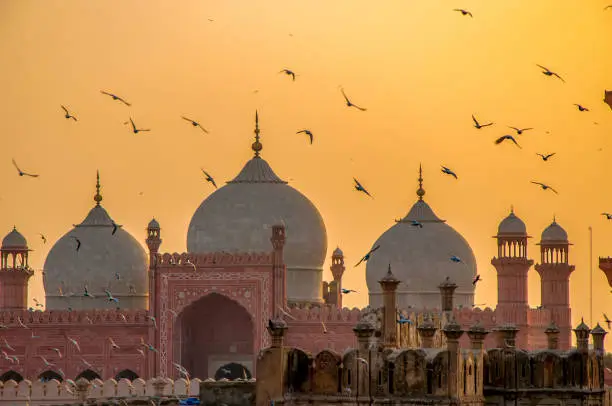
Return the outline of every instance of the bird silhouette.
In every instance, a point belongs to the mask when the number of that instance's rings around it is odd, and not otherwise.
[[[507,140],[511,140],[517,147],[521,148],[514,137],[510,135],[505,135],[495,140],[495,144],[500,144],[504,141]]]
[[[143,349],[138,348],[138,349],[135,350],[140,354],[141,354],[142,357],[145,357],[146,356],[143,350]]]
[[[412,220],[410,223],[412,226],[420,228],[423,228],[423,224],[420,222],[416,220]]]
[[[44,244],[46,244],[47,240],[45,236],[41,233],[39,234]]]
[[[23,322],[21,318],[21,317],[18,316],[17,318],[17,322],[18,326],[26,329],[29,329]]]
[[[532,130],[534,128],[520,128],[509,126],[507,127],[513,129],[516,131],[517,135],[522,135],[524,131]]]
[[[103,292],[105,292],[107,296],[107,300],[110,302],[118,303],[119,301],[119,299],[113,296],[110,291],[106,290]]]
[[[563,82],[565,83],[565,81],[561,76],[545,67],[541,65],[537,64],[536,65],[542,69],[543,69],[542,73],[547,76],[551,77],[554,76],[558,78]]]
[[[463,263],[462,259],[455,255],[453,255],[449,258],[450,260],[451,261],[455,263]]]
[[[606,314],[605,313],[603,314],[604,320],[606,323],[609,331],[611,329],[612,321],[608,318]]]
[[[190,374],[188,372],[186,368],[177,363],[173,363],[174,367],[176,368],[179,373],[187,379],[189,379]]]
[[[146,343],[142,337],[141,338],[141,346],[145,347],[146,348],[150,351],[154,352],[158,352],[158,351],[153,345]]]
[[[39,355],[38,357],[40,358],[45,366],[46,367],[50,367],[56,365],[52,363],[51,363],[43,356]]]
[[[352,103],[347,96],[343,88],[340,88],[342,94],[346,102],[346,105],[349,107],[354,107],[358,109],[358,110],[365,111],[368,109],[364,108],[363,108]]]
[[[543,190],[547,190],[549,189],[555,193],[556,194],[558,194],[558,192],[553,188],[545,184],[539,182],[533,181],[530,182],[537,185],[539,185]]]
[[[6,348],[11,351],[15,352],[15,349],[10,345],[9,344],[7,340],[5,339],[7,338],[3,338],[3,343]]]
[[[475,278],[473,278],[472,284],[475,286],[477,283],[478,282],[482,280],[479,274],[477,274]]]
[[[115,235],[116,232],[118,228],[118,225],[112,220],[111,220],[113,228],[111,234],[111,235]]]
[[[484,127],[490,126],[494,124],[495,123],[491,122],[484,124],[480,124],[478,120],[476,119],[474,115],[472,115],[472,119],[474,123],[474,127],[477,129],[480,129]]]
[[[153,316],[147,316],[145,317],[153,322],[154,329],[157,329],[157,325],[156,318]]]
[[[130,116],[129,122],[131,123],[132,130],[134,134],[136,134],[140,132],[148,131],[152,131],[149,129],[141,129],[137,128],[134,122]]]
[[[365,254],[355,266],[356,267],[362,263],[363,262],[367,262],[370,258],[372,254],[380,248],[380,245],[377,245],[369,251],[367,252],[369,253]]]
[[[444,173],[452,176],[456,179],[458,179],[457,175],[450,169],[444,166],[442,166],[442,173]]]
[[[305,133],[310,139],[310,144],[313,144],[313,135],[311,131],[307,129],[303,129],[305,130],[301,130],[297,132],[296,133],[296,134]]]
[[[194,127],[198,127],[204,132],[208,134],[209,132],[197,122],[191,119],[184,116],[181,116],[181,118],[185,120],[190,122]]]
[[[606,103],[612,110],[612,91],[605,90],[604,93],[604,97],[603,102]]]
[[[556,154],[557,153],[545,154],[547,155],[543,154],[537,153],[536,154],[541,157],[543,161],[549,161],[547,160]]]
[[[323,334],[327,334],[328,332],[328,331],[324,322],[322,320],[321,323],[323,330]]]
[[[355,184],[354,186],[356,191],[362,192],[364,193],[370,197],[372,197],[370,194],[361,184],[355,177],[354,180]]]
[[[56,353],[59,359],[62,359],[62,355],[61,351],[57,348],[49,348]]]
[[[14,158],[13,160],[12,158],[12,162],[14,166],[17,170],[19,174],[19,176],[26,176],[33,177],[37,177],[40,175],[36,174],[32,174],[22,171],[17,164]]]
[[[291,319],[295,320],[297,319],[282,308],[283,307],[278,306],[278,310],[284,315],[290,318]]]
[[[612,220],[612,214],[605,212],[603,213],[600,214],[604,216],[605,216],[607,220]]]
[[[71,238],[75,240],[77,245],[76,246],[75,250],[78,252],[79,251],[81,247],[81,243],[80,239],[74,236],[71,236]]]
[[[352,292],[357,293],[357,291],[355,290],[343,288],[341,288],[341,292],[344,294],[348,294]]]
[[[472,13],[470,11],[463,9],[456,9],[452,10],[455,11],[460,12],[463,16],[470,15],[468,16],[473,17]]]
[[[586,112],[590,111],[589,109],[585,107],[580,104],[574,104],[578,109],[579,111],[583,112],[587,111]]]
[[[68,337],[67,336],[67,340],[74,345],[77,350],[77,352],[81,352],[80,346],[76,339],[75,339]]]
[[[205,180],[208,182],[210,182],[216,189],[217,187],[217,185],[213,177],[207,172],[203,169],[201,169],[205,176]]]
[[[110,96],[113,100],[117,100],[123,103],[128,106],[130,106],[132,105],[122,98],[112,93],[111,93],[104,91],[100,91],[102,94]]]
[[[95,296],[91,294],[88,290],[87,284],[86,286],[85,284],[84,289],[83,297],[86,297],[95,298]]]
[[[411,324],[413,323],[412,320],[409,319],[404,317],[403,315],[399,315],[399,317],[397,321],[397,323],[401,325],[406,324]]]
[[[286,68],[282,70],[278,73],[284,73],[289,76],[291,76],[293,81],[295,81],[296,75],[292,70]]]
[[[120,349],[120,348],[115,342],[112,337],[108,337],[108,340],[111,345],[111,347],[113,350]]]
[[[612,3],[611,5],[607,5],[606,8],[605,6],[603,10],[605,11],[606,10],[609,8],[612,8]]]
[[[77,121],[77,118],[69,112],[69,111],[65,106],[61,105],[61,107],[64,111],[65,113],[64,117],[67,119],[74,119],[72,120]]]

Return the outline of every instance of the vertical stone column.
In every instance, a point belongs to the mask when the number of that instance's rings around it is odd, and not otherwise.
[[[595,328],[591,332],[593,339],[593,347],[597,354],[603,356],[605,353],[604,342],[605,336],[607,333],[598,323]]]
[[[516,340],[519,329],[515,325],[510,323],[506,323],[501,326],[497,329],[499,336],[499,342],[500,348],[512,349],[516,347]]]
[[[362,357],[370,348],[370,341],[372,336],[374,332],[374,328],[369,322],[362,320],[353,328],[354,333],[357,338],[358,344],[358,350]]]
[[[449,353],[449,367],[447,391],[447,396],[457,399],[459,395],[458,391],[459,363],[460,350],[459,345],[459,340],[464,332],[455,319],[453,319],[446,324],[442,330],[446,338],[447,345],[447,349]]]
[[[589,327],[585,324],[583,319],[581,319],[581,323],[573,330],[576,336],[577,348],[580,351],[588,351],[588,347],[589,337],[591,331]]]
[[[545,333],[547,337],[547,348],[552,350],[556,350],[559,349],[559,338],[560,330],[556,325],[553,320],[545,331]]]
[[[87,400],[91,384],[88,380],[84,378],[80,378],[75,384],[76,391],[77,397],[79,401],[85,403]]]
[[[454,292],[457,288],[456,284],[450,280],[450,277],[446,277],[445,281],[438,286],[440,290],[441,296],[441,310],[444,312],[452,312],[454,307]]]
[[[433,348],[433,339],[435,335],[437,330],[435,326],[430,317],[424,319],[423,323],[418,326],[417,329],[421,343],[422,348]]]
[[[391,272],[391,266],[389,263],[388,272],[379,282],[383,292],[383,302],[384,306],[383,311],[383,342],[384,348],[394,349],[398,347],[397,322],[396,289],[400,282]]]
[[[288,328],[286,322],[281,319],[276,319],[274,320],[269,320],[268,324],[267,329],[271,337],[271,348],[282,348],[284,345],[284,337]]]
[[[475,350],[484,351],[484,341],[486,337],[489,333],[489,331],[485,329],[479,321],[471,326],[467,333],[471,343],[471,348]]]

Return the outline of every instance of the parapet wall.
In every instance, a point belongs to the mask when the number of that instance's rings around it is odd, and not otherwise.
[[[199,396],[201,379],[180,379],[173,381],[167,378],[159,379],[155,378],[147,380],[139,379],[132,381],[123,379],[118,382],[113,379],[105,381],[98,380],[88,381],[83,379],[76,383],[71,380],[60,382],[53,380],[45,382],[24,380],[18,383],[12,380],[0,384],[0,405],[32,405],[45,405],[66,404],[82,402],[78,387],[86,388],[86,394],[85,398],[90,399],[134,398],[141,397],[156,396],[155,382],[164,381],[162,392],[164,397],[178,397]]]

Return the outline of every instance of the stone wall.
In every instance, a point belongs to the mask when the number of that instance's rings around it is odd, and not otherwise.
[[[216,381],[209,379],[200,383],[200,406],[217,406],[221,405],[232,406],[254,406],[256,398],[256,383],[254,380],[246,381],[232,381],[224,380]]]

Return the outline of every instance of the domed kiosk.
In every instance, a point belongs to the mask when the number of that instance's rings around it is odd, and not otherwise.
[[[259,140],[258,118],[256,113],[255,142],[251,145],[255,153],[235,178],[206,198],[194,213],[189,226],[187,238],[187,250],[192,253],[198,253],[218,251],[235,252],[268,252],[272,250],[270,239],[271,227],[276,224],[285,224],[287,238],[284,250],[284,258],[287,268],[287,301],[295,303],[322,302],[322,271],[327,249],[327,237],[324,222],[319,212],[312,202],[302,194],[276,175],[270,166],[260,155],[262,145]]]
[[[439,308],[441,301],[438,285],[449,276],[458,286],[455,292],[455,304],[472,307],[474,299],[474,287],[471,282],[476,274],[476,260],[468,243],[460,234],[438,217],[423,199],[425,192],[422,186],[422,171],[420,167],[419,172],[419,188],[417,192],[418,199],[406,216],[389,229],[374,243],[373,247],[381,246],[367,261],[366,280],[369,291],[370,306],[377,307],[382,306],[382,292],[378,281],[385,276],[389,264],[393,267],[395,276],[401,281],[397,290],[397,303],[400,308]],[[460,258],[461,262],[451,262],[452,255]]]
[[[90,211],[84,220],[58,240],[50,250],[45,262],[43,282],[46,293],[46,309],[98,309],[119,307],[123,309],[146,309],[148,304],[148,260],[145,250],[137,240],[113,221],[106,210],[99,204],[102,200],[98,174],[97,192],[94,198],[96,204]],[[120,301],[116,302],[109,299],[105,291],[109,292]],[[85,295],[86,288],[89,295]]]

